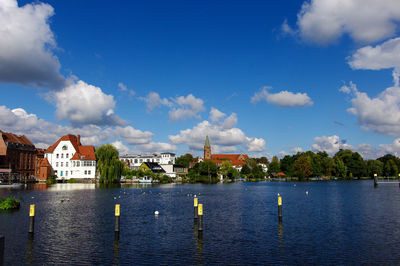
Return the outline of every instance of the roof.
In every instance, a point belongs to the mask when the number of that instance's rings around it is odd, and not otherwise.
[[[78,146],[79,149],[77,151],[71,159],[72,160],[96,160],[95,151],[93,146]]]
[[[52,153],[61,141],[70,141],[71,143],[74,147],[77,152],[78,150],[78,146],[82,145],[81,144],[80,141],[80,137],[79,135],[77,136],[69,134],[62,137],[54,144],[48,147],[45,152],[48,153]]]
[[[5,143],[9,143],[20,144],[34,147],[34,145],[27,137],[23,135],[19,136],[15,134],[6,132],[0,130],[0,134],[1,134]]]
[[[76,152],[75,153],[71,160],[96,160],[94,146],[85,146],[81,145],[80,139],[79,135],[75,136],[75,135],[68,134],[60,138],[56,143],[52,145],[47,148],[46,153],[52,153],[62,140],[63,141],[70,141],[70,142],[73,146]]]
[[[47,158],[43,158],[45,159],[41,160],[40,167],[51,167],[51,166]]]
[[[158,163],[152,162],[143,162],[143,164],[145,164],[152,172],[165,173],[165,171]]]
[[[244,154],[212,154],[211,157],[211,161],[218,164],[228,161],[233,165],[238,166],[242,166],[246,164],[245,160],[248,159],[248,156]]]
[[[210,144],[208,134],[206,137],[205,146],[210,146]]]

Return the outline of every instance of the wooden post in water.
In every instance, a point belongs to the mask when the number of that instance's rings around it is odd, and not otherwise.
[[[278,214],[279,222],[282,222],[282,199],[279,193],[278,194]]]
[[[398,176],[399,187],[400,189],[400,173],[398,174],[399,178]]]
[[[116,204],[115,207],[115,232],[118,233],[119,233],[120,229],[120,204]]]
[[[34,232],[34,228],[35,212],[35,204],[31,204],[30,206],[29,217],[29,231],[27,231],[31,234],[35,233]]]
[[[203,231],[203,204],[198,204],[198,231]]]
[[[0,266],[3,266],[4,264],[4,253],[5,243],[5,239],[3,235],[0,235]]]
[[[378,184],[378,181],[377,174],[374,174],[374,188],[377,188]]]
[[[194,218],[195,220],[198,219],[198,199],[195,195],[194,200]]]

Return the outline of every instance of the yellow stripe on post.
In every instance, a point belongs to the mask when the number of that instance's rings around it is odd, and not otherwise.
[[[194,198],[194,207],[197,207],[198,205],[198,198]]]
[[[116,204],[115,207],[115,216],[120,216],[120,204]]]
[[[198,215],[203,215],[203,204],[198,204]]]
[[[34,217],[35,215],[35,205],[33,204],[30,205],[30,210],[29,215],[30,217]]]
[[[281,196],[278,196],[278,206],[282,206],[282,200]]]

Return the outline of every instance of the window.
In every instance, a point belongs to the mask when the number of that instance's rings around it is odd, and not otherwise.
[[[69,154],[67,152],[66,157],[67,158],[69,158]]]
[[[56,158],[58,159],[59,158],[59,154],[56,154]]]
[[[65,171],[65,176],[68,176],[68,171]]]
[[[85,169],[84,174],[87,175],[87,170],[86,171]]]
[[[65,144],[62,148],[62,150],[67,150],[68,148],[67,144],[66,146]]]
[[[56,163],[56,167],[58,167],[59,163],[57,161]]]
[[[134,162],[137,163],[138,163],[138,159],[135,159]]]
[[[66,167],[68,167],[68,162],[66,162]]]
[[[71,175],[73,175],[73,171],[69,171],[71,172]]]
[[[76,165],[76,162],[74,160],[73,162],[73,167],[77,166]]]
[[[88,175],[92,174],[91,173],[90,169],[89,171],[88,169]]]
[[[77,167],[81,166],[80,165],[80,161],[77,161]]]
[[[63,154],[61,154],[61,158],[63,158]]]
[[[61,162],[61,167],[63,167],[63,162]]]
[[[63,176],[63,171],[60,171],[60,176]]]
[[[140,159],[140,163],[144,162],[142,161],[144,160]]]

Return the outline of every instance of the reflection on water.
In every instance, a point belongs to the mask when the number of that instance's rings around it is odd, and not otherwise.
[[[400,237],[400,195],[398,186],[382,186],[375,190],[370,182],[354,182],[298,183],[294,187],[292,183],[240,183],[214,186],[210,185],[138,185],[97,187],[93,184],[56,184],[43,191],[43,186],[22,190],[5,190],[1,196],[14,196],[21,199],[21,210],[14,212],[0,213],[0,234],[4,234],[6,239],[5,256],[5,265],[20,265],[24,264],[49,265],[64,263],[69,265],[174,264],[192,265],[223,264],[258,264],[396,264],[400,259],[398,244]],[[205,207],[203,233],[198,231],[197,223],[193,220],[193,197],[195,193]],[[27,238],[29,204],[36,204],[35,227],[35,239]],[[284,224],[279,222],[276,209],[276,195],[278,191],[285,199]],[[114,234],[115,204],[121,204],[120,237]],[[159,216],[154,215],[155,210],[159,211]],[[310,191],[307,196],[304,191]]]

